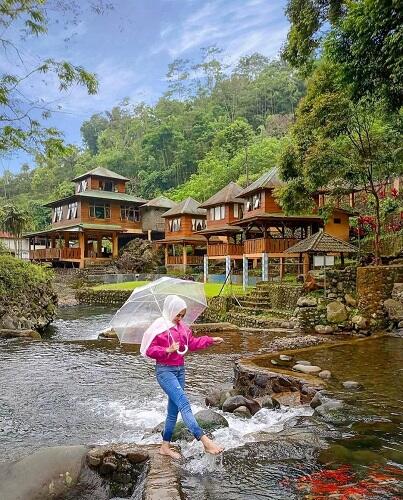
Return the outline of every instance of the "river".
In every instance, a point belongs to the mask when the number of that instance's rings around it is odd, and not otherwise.
[[[155,380],[153,365],[139,356],[137,347],[121,346],[114,342],[97,340],[98,333],[107,326],[114,311],[101,308],[79,306],[62,310],[42,341],[7,340],[0,343],[0,446],[3,460],[15,459],[41,447],[68,444],[99,444],[111,442],[158,442],[159,436],[151,433],[152,428],[164,419],[166,400]],[[306,498],[306,480],[324,469],[318,461],[318,449],[309,456],[295,445],[289,458],[274,453],[273,442],[255,444],[257,432],[276,433],[305,419],[310,419],[313,412],[308,406],[295,409],[261,410],[250,421],[228,415],[229,428],[217,431],[216,438],[229,451],[219,460],[202,456],[199,443],[183,444],[183,452],[186,458],[182,467],[182,485],[187,499],[193,500],[216,499],[224,500],[243,499],[289,499]],[[332,349],[321,352],[312,361],[336,373],[333,390],[360,409],[360,421],[370,423],[365,435],[377,433],[370,424],[375,421],[390,422],[392,427],[375,442],[374,457],[379,455],[382,468],[389,467],[387,488],[379,487],[380,495],[373,498],[398,498],[402,457],[401,432],[402,412],[401,397],[402,371],[401,339],[388,338],[371,344],[360,352]],[[189,355],[187,361],[187,386],[193,408],[197,411],[203,407],[204,398],[209,389],[232,380],[233,362],[240,355],[268,347],[275,334],[259,339],[255,333],[228,333],[223,334],[225,343],[208,351]],[[344,380],[350,375],[363,384],[364,390],[352,395],[339,389],[339,378]],[[363,474],[373,474],[374,460],[369,464],[353,464],[354,470],[348,470],[358,484]],[[357,433],[352,426],[339,431],[344,442]],[[327,442],[341,446],[340,439]],[[344,464],[337,462],[333,470]]]

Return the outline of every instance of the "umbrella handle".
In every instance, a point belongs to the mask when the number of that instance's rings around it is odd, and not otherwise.
[[[182,351],[177,350],[177,352],[176,350],[177,354],[182,355],[182,356],[186,354],[188,350],[188,346],[186,344],[184,347],[184,350]]]

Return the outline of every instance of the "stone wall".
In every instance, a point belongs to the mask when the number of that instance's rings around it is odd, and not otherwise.
[[[94,290],[90,288],[81,288],[76,291],[76,298],[80,304],[97,305],[123,305],[130,296],[132,292],[131,290]]]
[[[327,298],[334,300],[340,298],[344,300],[344,297],[346,293],[355,295],[356,291],[357,267],[351,266],[340,270],[336,269],[326,270],[326,292]]]
[[[270,299],[271,307],[272,309],[277,310],[292,311],[296,306],[298,299],[303,293],[303,286],[297,286],[284,283],[272,283],[262,282],[258,284],[258,288],[262,289],[267,290],[267,294]]]
[[[359,310],[366,316],[382,322],[385,317],[385,313],[383,307],[384,300],[391,298],[394,283],[399,283],[403,282],[403,265],[390,266],[378,266],[360,267],[357,271],[357,283],[358,305]]]
[[[204,312],[200,319],[202,320],[218,322],[223,322],[227,321],[228,313],[231,308],[235,303],[234,299],[231,297],[226,297],[221,296],[217,297],[214,297],[207,299],[208,307]]]

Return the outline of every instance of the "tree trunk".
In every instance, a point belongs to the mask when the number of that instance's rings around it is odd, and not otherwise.
[[[377,193],[375,191],[374,195],[375,199],[375,216],[376,222],[374,240],[374,247],[375,265],[380,265],[381,263],[380,248],[380,232],[381,226],[380,207],[379,198]]]

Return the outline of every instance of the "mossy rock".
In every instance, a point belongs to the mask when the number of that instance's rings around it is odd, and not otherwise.
[[[203,430],[207,434],[211,433],[218,429],[228,427],[229,425],[227,420],[223,416],[216,412],[206,409],[208,410],[201,410],[195,414],[195,418],[199,425]],[[172,440],[175,441],[179,440],[192,441],[194,437],[185,425],[183,421],[181,421],[176,424]]]

